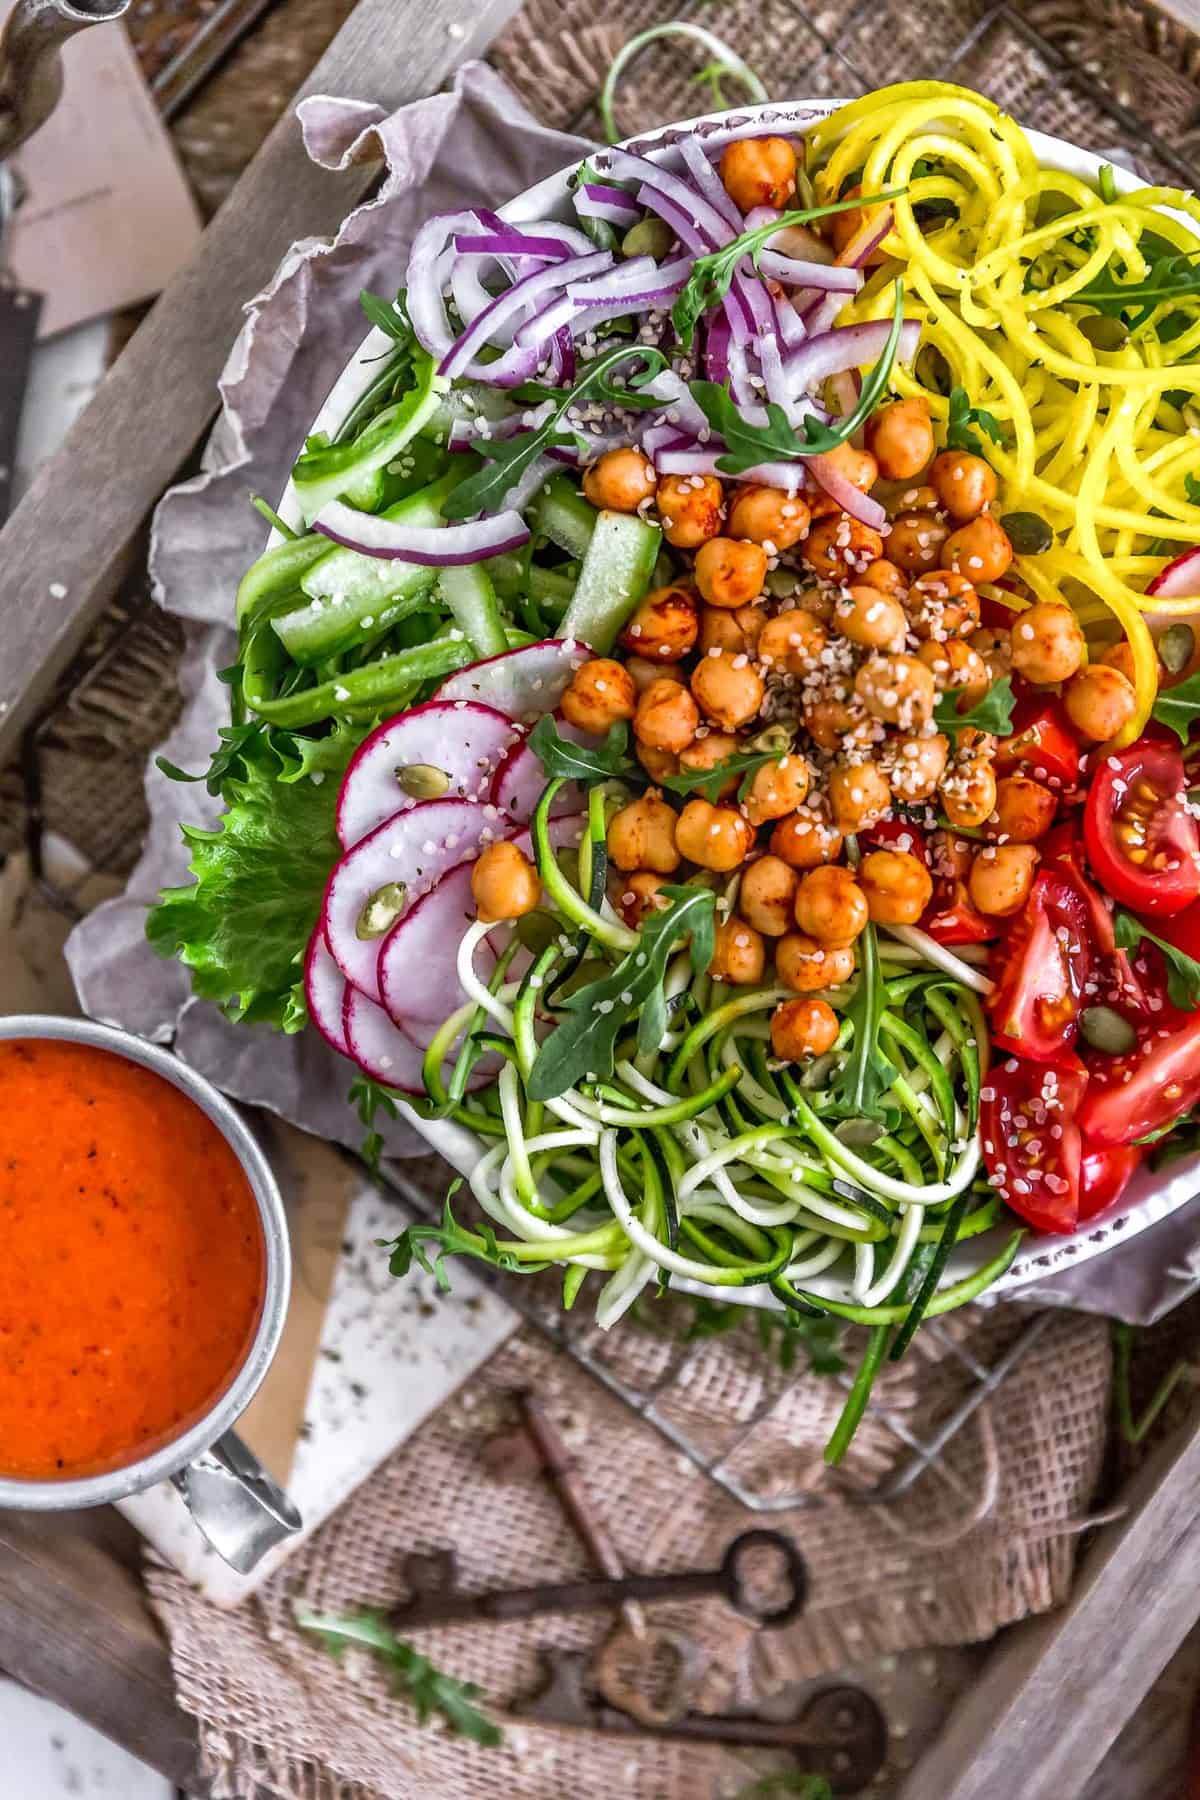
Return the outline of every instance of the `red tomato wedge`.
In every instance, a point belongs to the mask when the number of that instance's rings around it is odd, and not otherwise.
[[[1089,1080],[1083,1069],[1056,1069],[1012,1058],[991,1068],[983,1088],[980,1129],[985,1161],[1001,1198],[1017,1213],[1040,1231],[1069,1235],[1076,1227],[1079,1219],[1082,1139],[1075,1117]]]
[[[1036,1063],[1076,1063],[1073,1046],[1091,964],[1086,903],[1066,875],[1044,868],[1035,879],[1028,901],[992,954],[992,974],[997,986],[989,1002],[996,1051],[1025,1057]]]
[[[1147,1006],[1147,993],[1134,968],[1128,952],[1116,946],[1112,903],[1088,878],[1077,818],[1055,826],[1041,843],[1043,867],[1053,867],[1068,877],[1085,903],[1093,958],[1105,965],[1109,980],[1099,983],[1097,998],[1123,1000],[1134,1007]]]
[[[1078,1124],[1091,1143],[1098,1147],[1127,1146],[1169,1126],[1200,1102],[1200,1014],[1194,1014],[1175,1030],[1156,1026],[1146,1031],[1133,1051],[1123,1058],[1094,1058],[1090,1065],[1091,1079],[1079,1113]]]
[[[1200,837],[1195,820],[1185,808],[1186,778],[1181,754],[1169,745],[1145,738],[1134,745],[1103,758],[1092,774],[1084,816],[1085,841],[1089,862],[1100,885],[1117,902],[1154,919],[1182,912],[1200,896]]]
[[[1060,700],[1040,694],[1034,694],[1019,700],[1014,710],[1011,735],[999,740],[995,752],[996,775],[1028,774],[1056,791],[1074,787],[1079,775],[1079,745]]]
[[[1081,1157],[1078,1217],[1080,1223],[1093,1218],[1117,1201],[1142,1159],[1143,1150],[1136,1146],[1097,1148],[1085,1141]]]
[[[904,852],[914,856],[924,863],[928,863],[928,844],[925,831],[919,826],[903,818],[882,819],[859,837],[864,850],[877,848]]]
[[[985,942],[997,937],[1001,928],[999,921],[982,914],[971,901],[966,883],[958,879],[937,881],[930,905],[921,921],[921,928],[938,942],[948,947]]]

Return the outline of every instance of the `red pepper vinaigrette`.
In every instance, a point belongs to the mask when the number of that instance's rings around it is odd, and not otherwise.
[[[255,1196],[231,1146],[196,1104],[162,1077],[115,1053],[62,1040],[0,1039],[0,1475],[43,1481],[91,1475],[126,1465],[179,1436],[209,1410],[245,1360],[258,1324],[265,1284],[265,1247]]]

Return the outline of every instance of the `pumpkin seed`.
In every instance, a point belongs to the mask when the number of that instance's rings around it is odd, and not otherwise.
[[[1120,318],[1102,314],[1091,314],[1078,321],[1080,332],[1093,347],[1103,352],[1114,352],[1124,347],[1128,340],[1129,330]]]
[[[1191,626],[1183,622],[1177,622],[1169,627],[1162,635],[1157,644],[1158,654],[1165,668],[1172,674],[1179,674],[1192,659],[1195,649],[1195,636]]]
[[[395,771],[396,778],[404,793],[417,800],[425,800],[439,798],[447,792],[451,784],[450,777],[446,771],[429,764],[412,764],[398,766]]]
[[[648,254],[658,262],[667,255],[674,240],[674,233],[666,223],[656,218],[646,218],[630,228],[622,240],[622,255],[631,258]]]
[[[794,742],[794,732],[784,724],[776,722],[766,727],[749,741],[748,747],[751,751],[761,753],[769,752],[784,755],[792,750]]]
[[[403,911],[406,903],[407,893],[405,883],[391,882],[383,885],[368,897],[361,910],[356,925],[356,935],[361,940],[372,940],[382,936],[392,927]]]
[[[1131,1023],[1121,1014],[1109,1007],[1101,1005],[1084,1008],[1080,1015],[1079,1026],[1081,1035],[1092,1048],[1114,1056],[1126,1055],[1136,1045],[1136,1032]]]
[[[1054,533],[1047,521],[1037,514],[1030,512],[1016,512],[1003,515],[1000,523],[1018,555],[1040,555],[1049,550],[1054,542]]]

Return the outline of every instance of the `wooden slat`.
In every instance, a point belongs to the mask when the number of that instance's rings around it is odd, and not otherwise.
[[[331,232],[378,173],[369,163],[336,175],[312,166],[290,106],[206,232],[195,258],[172,282],[124,351],[54,458],[42,468],[0,535],[0,763],[13,752],[17,738],[128,571],[144,517],[195,447],[215,412],[217,378],[241,322],[241,305],[264,285],[288,246],[301,236]],[[438,89],[459,62],[483,51],[519,4],[516,0],[361,0],[300,92],[336,94],[395,106]]]
[[[1084,1559],[1069,1604],[1060,1612],[1015,1628],[994,1652],[973,1691],[959,1703],[943,1735],[922,1760],[900,1800],[1044,1800],[1077,1800],[1099,1763],[1200,1614],[1200,1420],[1166,1442],[1120,1496],[1130,1509],[1127,1519],[1106,1528]]]
[[[77,1530],[54,1531],[45,1519],[0,1512],[0,1669],[35,1691],[63,1705],[198,1799],[204,1793],[195,1723],[175,1702],[168,1649],[134,1573],[108,1548]]]

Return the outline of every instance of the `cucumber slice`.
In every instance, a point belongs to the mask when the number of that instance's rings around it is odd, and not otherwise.
[[[573,596],[562,621],[561,636],[579,640],[600,654],[610,650],[624,624],[650,587],[661,541],[661,529],[633,514],[600,511]]]
[[[377,471],[382,471],[433,416],[449,383],[435,372],[431,358],[422,357],[417,366],[417,385],[398,402],[384,409],[353,442],[307,448],[298,460],[293,475],[294,490],[307,525],[327,502],[347,496]]]
[[[262,554],[249,568],[239,584],[236,599],[236,620],[239,626],[250,621],[267,605],[298,589],[302,578],[315,563],[329,553],[329,541],[316,533],[308,536],[279,543]]]
[[[599,514],[567,474],[556,474],[546,483],[532,505],[530,522],[536,535],[545,537],[575,558],[583,558],[591,541]]]
[[[458,626],[469,640],[478,658],[483,659],[502,654],[507,648],[507,641],[494,587],[484,565],[447,566],[438,571],[437,583],[440,594]]]

